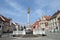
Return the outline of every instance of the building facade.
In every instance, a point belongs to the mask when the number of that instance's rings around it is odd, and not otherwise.
[[[42,16],[40,20],[42,21],[39,22],[39,26],[42,30],[44,27],[45,30],[49,29],[48,24],[48,22],[51,17],[52,16],[43,16],[43,18]]]
[[[50,24],[48,24],[50,28],[50,31],[55,32],[55,31],[59,31],[60,27],[60,11],[57,11],[57,12],[53,14],[48,23]]]
[[[42,17],[32,25],[32,29],[36,29],[34,28],[40,29],[45,28],[46,29],[50,28],[48,26],[48,22],[51,17],[52,16],[44,16]]]
[[[0,16],[0,26],[2,26],[2,31],[5,32],[11,32],[12,31],[11,27],[12,29],[11,24],[11,20],[1,15]]]

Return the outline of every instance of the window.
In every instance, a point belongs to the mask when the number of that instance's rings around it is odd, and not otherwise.
[[[16,31],[18,29],[15,28],[12,30]]]
[[[20,26],[18,26],[18,30],[20,30]]]
[[[1,29],[1,24],[0,27]]]
[[[45,26],[48,26],[48,23],[45,23]]]
[[[45,29],[46,28],[42,28],[43,32]]]
[[[57,19],[60,20],[60,18]]]
[[[13,27],[13,30],[16,31],[17,30],[16,27]]]

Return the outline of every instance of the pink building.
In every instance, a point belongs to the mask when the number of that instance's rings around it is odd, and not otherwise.
[[[37,28],[37,29],[40,28],[38,29],[44,28],[48,29],[48,22],[51,17],[52,16],[44,16],[42,17],[32,25],[32,29]]]

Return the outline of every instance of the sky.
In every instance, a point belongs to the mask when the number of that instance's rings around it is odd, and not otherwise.
[[[26,24],[27,24],[28,13],[27,12],[28,7],[30,7],[30,24],[34,23],[36,21],[40,18],[45,15],[46,16],[51,16],[56,12],[58,11],[56,10],[60,10],[60,0],[0,0],[0,15],[2,15],[8,18],[12,18],[12,21],[15,22],[16,22],[23,25]]]

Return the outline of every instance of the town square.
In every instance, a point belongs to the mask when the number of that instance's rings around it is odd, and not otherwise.
[[[60,40],[60,0],[53,0],[55,1],[49,0],[0,0],[0,40]]]

